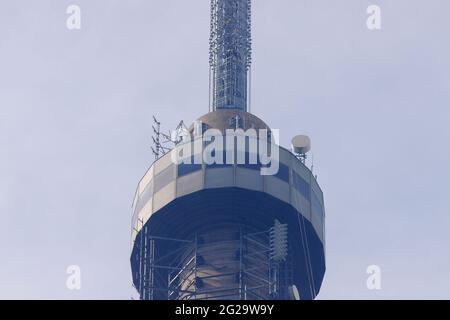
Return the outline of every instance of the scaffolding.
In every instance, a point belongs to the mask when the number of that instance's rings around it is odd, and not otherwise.
[[[149,236],[147,226],[143,227],[137,239],[138,248],[137,261],[138,271],[137,275],[138,291],[142,300],[253,300],[288,299],[288,286],[293,283],[292,261],[288,258],[283,261],[277,261],[272,258],[274,249],[270,242],[272,229],[263,232],[249,233],[242,227],[228,228],[226,232],[219,233],[215,230],[197,234],[190,240]]]

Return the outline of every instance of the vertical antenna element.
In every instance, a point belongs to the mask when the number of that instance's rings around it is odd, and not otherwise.
[[[287,224],[282,224],[276,219],[274,225],[270,231],[270,249],[271,247],[270,254],[271,260],[278,262],[285,261],[287,257],[288,253],[288,228]]]
[[[153,145],[151,148],[156,160],[157,160],[162,156],[166,154],[175,146],[182,142],[185,137],[189,135],[189,130],[183,121],[180,122],[173,132],[169,131],[167,135],[161,131],[161,122],[158,121],[154,115],[153,120],[154,124],[152,125],[153,133],[152,137]]]
[[[161,130],[160,132],[161,127],[161,123],[157,120],[155,116],[153,116],[153,121],[154,123],[152,127],[154,135],[152,137],[154,147],[151,147],[153,153],[155,157],[155,160],[159,160],[160,154],[162,150],[161,139],[160,140],[161,134]]]
[[[248,88],[249,73],[251,62],[251,0],[211,0],[211,24],[210,47],[210,59],[209,59],[211,74],[210,86],[211,90],[210,95],[212,106],[212,110],[225,109],[238,109],[247,112]]]

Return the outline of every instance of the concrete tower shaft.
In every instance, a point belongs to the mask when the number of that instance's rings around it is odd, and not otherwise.
[[[211,25],[210,48],[210,69],[211,75],[210,79],[212,110],[224,109],[235,109],[247,111],[248,89],[249,70],[251,63],[251,0],[211,0]]]

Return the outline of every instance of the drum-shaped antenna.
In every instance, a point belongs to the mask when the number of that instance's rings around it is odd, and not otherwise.
[[[311,149],[311,141],[309,137],[304,135],[296,135],[292,140],[292,149],[295,154],[304,155],[310,151]]]

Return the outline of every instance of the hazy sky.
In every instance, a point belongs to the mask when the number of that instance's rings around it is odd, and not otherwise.
[[[209,1],[205,0],[70,0],[0,0],[0,298],[129,299],[132,293],[129,263],[131,204],[137,182],[151,163],[151,117],[154,113],[169,130],[182,119],[189,123],[208,111],[208,69]],[[252,111],[274,128],[280,128],[282,144],[288,147],[290,138],[297,134],[308,134],[312,139],[316,174],[326,196],[327,271],[319,299],[450,298],[450,149],[450,38],[450,2],[446,0],[276,0],[253,0],[253,64]],[[371,4],[379,4],[382,10],[382,31],[369,31],[366,26],[366,9]],[[79,264],[82,271],[82,290],[73,292],[66,288],[66,267]],[[66,27],[66,8],[72,4],[80,5],[82,12],[82,30],[69,31]],[[366,288],[366,267],[374,264],[381,266],[382,290],[372,291]]]

